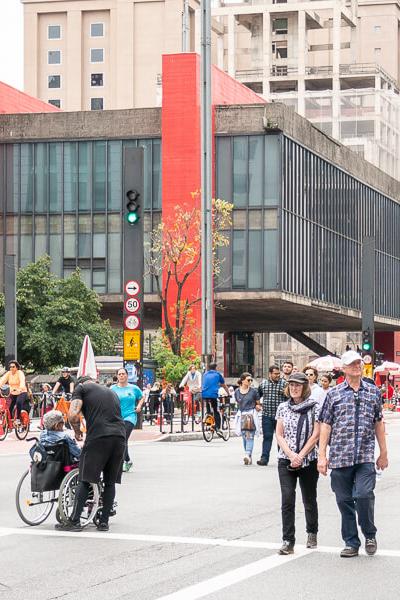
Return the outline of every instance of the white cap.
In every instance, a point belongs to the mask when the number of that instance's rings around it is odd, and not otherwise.
[[[362,357],[360,354],[353,350],[349,350],[344,353],[341,357],[342,365],[347,366],[356,361],[362,361]]]

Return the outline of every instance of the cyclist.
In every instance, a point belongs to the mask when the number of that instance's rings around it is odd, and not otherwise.
[[[221,386],[229,397],[229,390],[221,373],[215,369],[217,366],[215,362],[211,362],[206,373],[203,375],[202,388],[202,398],[203,402],[206,402],[208,412],[211,405],[215,421],[215,428],[217,432],[220,429],[221,423],[221,416],[218,409],[218,398],[220,386]]]
[[[5,384],[10,385],[10,394],[11,402],[9,410],[12,416],[15,406],[17,410],[17,420],[21,421],[21,411],[25,411],[28,418],[29,411],[28,396],[24,373],[21,369],[20,364],[15,360],[9,361],[8,370],[0,379],[0,387]]]
[[[63,367],[61,373],[61,377],[57,381],[53,389],[53,394],[56,394],[61,386],[61,392],[65,394],[72,394],[74,390],[75,385],[75,381],[71,375],[69,367]]]

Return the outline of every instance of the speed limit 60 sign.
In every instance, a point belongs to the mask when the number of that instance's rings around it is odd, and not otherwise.
[[[139,311],[140,307],[140,303],[139,299],[132,297],[133,298],[128,298],[125,302],[125,310],[130,313],[135,313]]]

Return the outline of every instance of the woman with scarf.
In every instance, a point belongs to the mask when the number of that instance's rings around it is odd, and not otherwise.
[[[282,503],[281,507],[282,519],[283,544],[278,554],[286,555],[294,553],[295,537],[295,504],[297,480],[299,481],[306,518],[307,548],[316,548],[318,527],[317,486],[318,479],[317,462],[317,450],[316,445],[319,439],[318,402],[315,398],[311,398],[311,391],[307,376],[303,373],[290,374],[286,394],[289,399],[279,405],[276,414],[276,436],[279,447],[278,460],[278,471],[281,490]]]

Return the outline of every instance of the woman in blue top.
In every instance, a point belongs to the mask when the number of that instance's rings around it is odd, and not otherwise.
[[[126,433],[126,447],[123,467],[123,471],[127,472],[131,469],[133,464],[130,458],[128,448],[128,440],[137,422],[137,415],[141,410],[144,401],[143,394],[139,387],[133,384],[128,383],[128,371],[124,368],[120,368],[117,373],[117,384],[110,387],[117,395],[120,401],[121,413],[125,425]]]

